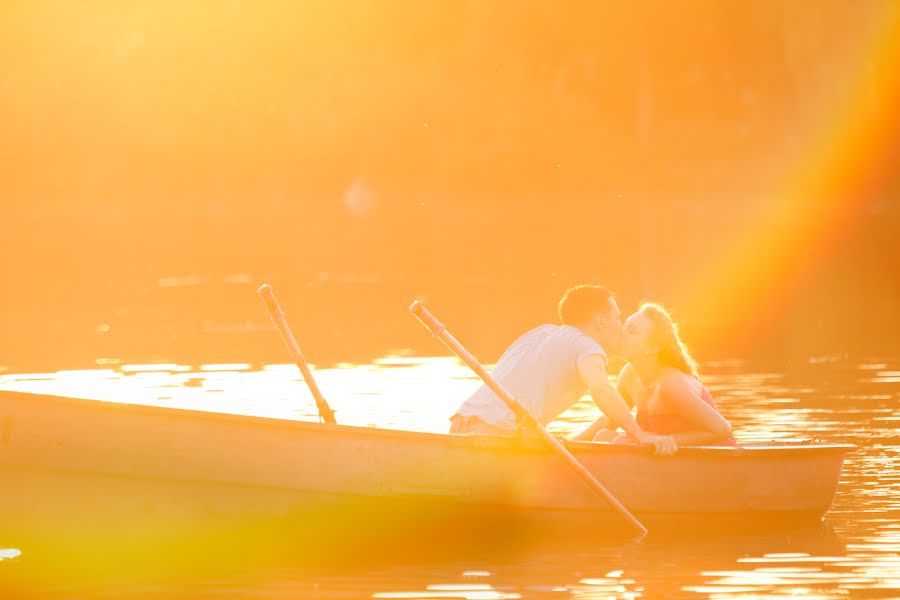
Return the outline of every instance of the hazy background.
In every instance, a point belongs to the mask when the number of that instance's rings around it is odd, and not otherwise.
[[[557,297],[571,284],[596,281],[616,290],[625,312],[647,297],[670,304],[701,361],[735,357],[787,362],[827,356],[897,354],[900,244],[900,3],[834,0],[581,2],[422,2],[359,0],[341,2],[2,2],[0,11],[0,364],[9,370],[89,367],[111,361],[287,361],[254,289],[265,280],[273,284],[311,362],[364,361],[388,352],[444,353],[405,312],[411,299],[421,295],[461,340],[488,362],[526,328],[554,319]]]

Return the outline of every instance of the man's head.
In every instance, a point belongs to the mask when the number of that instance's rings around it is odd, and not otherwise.
[[[559,302],[558,308],[560,318],[563,324],[577,327],[590,335],[608,352],[615,352],[618,348],[622,332],[621,313],[612,293],[604,287],[597,285],[579,285],[568,289]]]

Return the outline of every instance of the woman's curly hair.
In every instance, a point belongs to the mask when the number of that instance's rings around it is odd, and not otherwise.
[[[651,302],[642,302],[639,311],[647,315],[653,325],[653,329],[650,336],[660,347],[658,358],[660,363],[677,369],[699,379],[696,361],[692,358],[687,347],[680,338],[678,332],[678,326],[672,320],[668,310],[660,304]]]

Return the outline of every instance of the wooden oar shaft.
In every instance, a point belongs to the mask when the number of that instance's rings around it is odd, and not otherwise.
[[[334,412],[330,407],[321,392],[286,321],[285,315],[275,297],[272,288],[269,284],[263,284],[258,291],[273,321],[279,330],[291,356],[301,372],[304,379],[312,394],[320,416],[326,424],[336,424]]]
[[[516,416],[519,421],[532,427],[566,462],[587,485],[600,496],[630,524],[642,534],[646,534],[647,530],[639,520],[613,495],[595,478],[593,474],[576,459],[561,442],[546,430],[515,398],[512,394],[489,373],[483,367],[474,356],[470,353],[452,336],[444,325],[434,317],[420,301],[414,301],[410,308],[410,313],[420,320],[424,325],[477,374],[482,380],[506,405]]]

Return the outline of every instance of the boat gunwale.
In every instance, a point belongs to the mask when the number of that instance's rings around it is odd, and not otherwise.
[[[527,437],[478,436],[379,428],[337,424],[333,425],[310,421],[172,407],[167,407],[9,390],[0,390],[0,403],[6,397],[25,402],[37,400],[86,408],[90,407],[135,415],[148,415],[156,417],[186,417],[211,421],[259,425],[294,431],[312,430],[357,436],[404,438],[407,442],[417,438],[422,441],[440,441],[448,445],[544,454],[552,451],[538,439]],[[675,456],[744,457],[760,457],[768,455],[787,456],[813,453],[819,455],[845,454],[858,448],[854,444],[812,441],[808,442],[771,443],[763,444],[753,443],[743,446],[681,446]],[[669,457],[655,457],[649,447],[623,444],[562,440],[567,448],[578,454],[638,455],[665,460]]]

